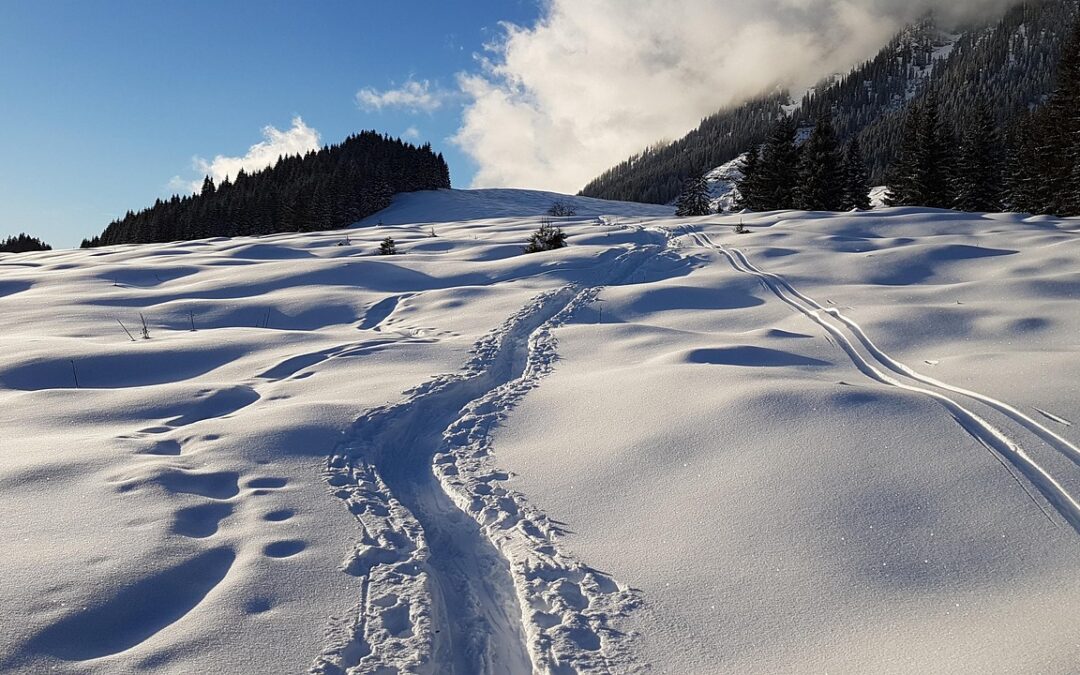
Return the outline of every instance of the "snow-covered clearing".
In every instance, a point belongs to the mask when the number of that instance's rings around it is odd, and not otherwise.
[[[929,672],[1072,672],[1080,658],[1080,576],[1080,431],[1080,226],[1074,221],[901,209],[838,216],[794,212],[673,219],[668,209],[502,189],[411,194],[350,231],[0,256],[0,421],[0,532],[9,544],[0,579],[0,670],[14,672],[622,673]],[[560,251],[523,256],[520,247],[556,197],[574,204],[579,215],[563,220],[571,245]],[[394,237],[402,256],[371,255],[385,236]]]

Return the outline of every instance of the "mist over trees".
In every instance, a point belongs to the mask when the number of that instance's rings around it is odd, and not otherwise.
[[[107,226],[103,233],[83,242],[83,247],[125,243],[162,242],[222,236],[235,236],[332,229],[347,226],[388,206],[396,193],[451,187],[447,162],[427,144],[420,147],[367,130],[341,142],[301,156],[282,157],[273,167],[248,175],[244,171],[217,184],[207,176],[198,194],[158,201],[151,207],[136,213],[130,212]]]
[[[874,57],[844,76],[828,78],[809,90],[799,101],[793,101],[786,92],[778,92],[723,111],[704,120],[698,128],[674,143],[654,146],[605,172],[582,190],[585,196],[657,203],[671,203],[694,167],[717,167],[764,143],[777,121],[789,113],[797,130],[808,131],[820,117],[829,117],[841,144],[856,140],[869,185],[879,185],[893,179],[894,159],[908,150],[901,147],[910,140],[906,130],[911,112],[926,105],[926,96],[937,96],[934,103],[942,134],[951,134],[963,146],[970,120],[980,116],[993,118],[996,135],[992,148],[966,147],[969,154],[986,151],[995,156],[1016,155],[1006,141],[1013,134],[1022,137],[1025,132],[1015,123],[1018,113],[1040,106],[1054,90],[1059,58],[1078,12],[1075,0],[1038,0],[1013,7],[1000,20],[952,34],[939,29],[930,18],[905,29]],[[962,162],[958,147],[950,151],[955,162]],[[743,200],[754,204],[762,195],[751,195]],[[769,203],[783,203],[785,199],[768,198]],[[961,189],[950,181],[949,190]]]

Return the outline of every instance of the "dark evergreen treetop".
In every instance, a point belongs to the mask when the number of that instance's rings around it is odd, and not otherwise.
[[[347,226],[388,206],[396,193],[450,187],[449,169],[441,154],[436,154],[428,144],[419,147],[372,131],[366,131],[350,137],[340,144],[328,146],[301,156],[281,157],[274,166],[252,174],[242,171],[230,181],[228,177],[218,186],[207,176],[199,194],[156,201],[153,207],[126,216],[110,224],[101,235],[83,242],[84,247],[124,243],[162,242],[220,236],[231,236],[331,229]]]
[[[866,210],[871,208],[869,176],[857,136],[849,142],[843,153],[842,170],[844,184],[842,201],[840,207],[844,211],[849,211],[853,209]]]
[[[795,205],[800,209],[812,211],[837,211],[842,208],[845,194],[845,180],[840,147],[831,120],[826,116],[822,116],[802,148],[798,166],[798,181],[795,192]]]
[[[701,216],[710,214],[712,210],[708,184],[704,174],[696,173],[685,181],[683,190],[677,199],[676,208],[676,217],[684,217]]]
[[[45,251],[52,250],[52,247],[39,239],[28,235],[23,232],[16,236],[10,236],[4,240],[0,240],[0,252],[7,253],[17,253],[37,251]]]
[[[964,129],[956,164],[955,184],[956,196],[955,208],[962,211],[977,212],[997,212],[1003,208],[1003,192],[1002,181],[1004,157],[997,127],[988,103],[984,101],[977,109]]]
[[[797,129],[795,119],[784,115],[775,123],[763,148],[758,169],[760,176],[759,191],[769,210],[796,209],[796,187],[798,179],[799,151],[796,143]]]

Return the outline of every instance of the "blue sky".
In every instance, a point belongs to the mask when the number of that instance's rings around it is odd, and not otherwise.
[[[902,24],[936,5],[941,9],[962,6],[984,18],[1013,0],[798,0],[441,0],[234,0],[169,2],[156,0],[0,0],[0,236],[26,231],[59,246],[75,245],[127,211],[142,208],[201,179],[201,172],[232,176],[239,165],[257,171],[260,158],[276,158],[278,150],[338,142],[353,132],[371,128],[419,142],[429,141],[447,156],[455,187],[522,187],[574,193],[606,169],[662,139],[677,139],[716,110],[777,86],[804,87],[873,55]]]
[[[475,164],[448,140],[459,127],[462,102],[452,96],[431,112],[398,106],[364,109],[357,101],[357,92],[367,87],[382,92],[416,80],[436,91],[453,91],[456,73],[477,69],[474,55],[502,34],[498,21],[529,24],[540,11],[534,0],[400,1],[239,2],[116,0],[102,3],[49,0],[42,2],[1,2],[0,7],[0,236],[27,231],[60,246],[74,245],[129,209],[137,210],[170,193],[172,177],[195,180],[192,157],[240,156],[261,139],[266,124],[286,131],[297,115],[329,144],[368,127],[399,136],[411,128],[448,156],[455,184],[465,186],[472,180]]]

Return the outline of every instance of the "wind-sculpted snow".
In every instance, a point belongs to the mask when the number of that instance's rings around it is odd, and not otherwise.
[[[842,215],[792,212],[674,220],[667,209],[503,190],[413,194],[353,230],[0,256],[0,422],[0,536],[9,544],[0,573],[0,670],[11,672],[623,673],[628,672],[1071,672],[1080,655],[1072,616],[1079,608],[1080,459],[1075,384],[1080,379],[1079,238],[1073,221],[904,209]],[[522,246],[556,198],[579,212],[557,220],[570,236],[563,250],[524,256]],[[373,255],[386,236],[394,237],[401,256]]]

